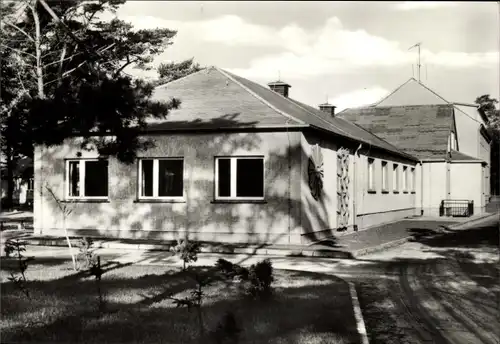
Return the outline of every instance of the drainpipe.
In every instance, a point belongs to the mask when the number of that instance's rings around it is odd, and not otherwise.
[[[360,144],[356,150],[354,154],[353,165],[354,174],[353,187],[353,227],[354,231],[358,230],[356,222],[357,214],[357,174],[356,163],[358,155],[358,151],[362,148],[362,144]]]
[[[421,216],[425,215],[424,214],[423,205],[424,204],[423,199],[423,193],[424,189],[423,185],[424,179],[423,174],[424,176],[423,164],[422,160],[420,160],[421,172],[421,206]]]

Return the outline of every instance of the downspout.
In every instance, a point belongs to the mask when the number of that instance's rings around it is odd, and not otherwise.
[[[353,227],[354,231],[358,230],[356,222],[357,216],[357,179],[358,175],[357,174],[356,163],[358,155],[358,151],[362,148],[362,144],[360,144],[356,150],[354,154],[353,167],[354,176],[353,185]]]
[[[288,129],[289,127],[289,121],[293,119],[292,118],[288,118],[285,124],[288,142],[288,179],[289,177],[288,185],[288,189],[289,193],[288,198],[288,234],[288,242],[290,245],[291,241],[291,234],[292,220],[291,218],[292,216],[291,211],[292,213],[291,189],[292,189],[291,185],[292,181],[291,175],[292,171],[291,142]],[[302,166],[302,162],[300,162],[301,164]]]
[[[423,164],[422,160],[420,160],[421,172],[421,197],[420,195],[421,201],[421,216],[425,215],[424,214],[424,210],[423,205],[424,204],[423,199],[424,194],[423,193],[424,189],[423,185],[424,179],[423,174],[424,176]]]

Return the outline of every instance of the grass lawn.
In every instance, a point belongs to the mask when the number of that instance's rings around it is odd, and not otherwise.
[[[187,296],[196,284],[187,274],[165,266],[102,264],[106,271],[101,282],[107,303],[104,314],[98,315],[96,284],[93,278],[73,273],[68,261],[32,262],[27,271],[28,285],[32,300],[28,300],[7,278],[13,266],[11,261],[2,258],[0,275],[1,281],[1,320],[2,342],[71,343],[181,343],[214,343],[211,333],[228,310],[235,314],[238,327],[242,329],[239,343],[359,343],[347,284],[336,277],[304,272],[275,270],[275,296],[269,301],[248,300],[239,293],[235,283],[216,281],[206,289],[207,295],[203,305],[204,337],[200,337],[196,313],[183,308],[176,308],[169,296],[180,297]],[[197,268],[199,273],[208,269]]]

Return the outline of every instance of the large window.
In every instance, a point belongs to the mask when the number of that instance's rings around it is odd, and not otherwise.
[[[393,164],[393,191],[395,192],[399,192],[399,165],[397,164]]]
[[[153,198],[169,199],[172,198],[183,198],[184,194],[184,180],[183,173],[184,167],[182,158],[157,158],[153,159],[139,159],[139,179],[138,183],[139,187],[139,197],[144,199]]]
[[[368,158],[368,191],[375,191],[375,163],[374,159],[370,158]]]
[[[388,163],[385,161],[383,161],[382,164],[382,190],[383,192],[387,192],[389,188],[388,168]]]
[[[96,199],[108,197],[108,161],[103,159],[90,159],[82,160],[67,160],[66,171],[67,169],[67,197],[71,199],[85,198]]]
[[[215,161],[215,193],[216,199],[239,199],[243,200],[260,199],[264,198],[264,157],[217,157]]]
[[[408,170],[407,166],[403,166],[403,176],[402,174],[403,182],[403,191],[406,192],[408,191]]]

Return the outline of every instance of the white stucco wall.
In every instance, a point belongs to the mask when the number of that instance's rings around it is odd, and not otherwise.
[[[469,155],[473,157],[479,157],[478,147],[479,143],[479,129],[480,123],[475,120],[474,121],[474,117],[470,117],[461,111],[455,110],[455,117],[457,133],[458,145],[459,151],[465,154]]]
[[[109,198],[102,202],[87,202],[83,201],[62,203],[73,210],[66,220],[66,225],[71,235],[101,235],[120,238],[144,238],[162,240],[169,240],[189,234],[192,239],[225,242],[266,243],[300,243],[300,138],[298,132],[260,133],[174,134],[154,136],[156,147],[139,153],[139,157],[184,157],[184,199],[180,202],[153,202],[137,200],[138,167],[136,162],[130,165],[122,164],[113,158],[109,159]],[[84,158],[96,158],[97,152],[80,151],[76,139],[66,141],[63,145],[42,150],[37,146],[34,159],[35,185],[34,223],[37,233],[63,235],[62,215],[55,201],[44,187],[48,184],[60,200],[65,200],[65,159],[76,158],[79,150]],[[239,155],[254,155],[265,156],[265,189],[264,202],[214,202],[214,169],[216,156],[234,156]]]
[[[441,201],[447,198],[446,189],[446,184],[447,180],[446,173],[446,162],[424,162],[422,166],[423,174],[423,202],[424,216],[439,216],[439,208]]]
[[[331,235],[342,234],[336,232],[337,222],[337,149],[344,148],[350,148],[349,169],[350,182],[349,191],[349,206],[350,212],[348,233],[352,231],[352,225],[356,224],[359,230],[380,224],[420,213],[417,202],[417,195],[420,191],[418,179],[419,175],[419,166],[414,162],[410,162],[390,154],[373,153],[361,150],[355,164],[354,152],[356,147],[343,144],[324,139],[319,139],[315,136],[305,134],[301,141],[303,154],[302,163],[302,183],[301,187],[302,195],[302,219],[316,219],[310,223],[310,232],[314,233],[323,231]],[[323,157],[324,183],[321,199],[316,200],[312,197],[308,183],[308,159],[311,153],[311,147],[316,144],[320,146]],[[415,192],[409,189],[405,193],[402,188],[396,194],[392,188],[392,163],[398,163],[402,172],[402,166],[408,166],[408,170],[415,167]],[[368,192],[368,157],[373,158],[375,162],[375,192]],[[390,191],[383,194],[381,187],[382,175],[381,161],[388,161]],[[353,182],[356,174],[356,183]],[[303,226],[306,221],[302,220]]]
[[[474,201],[475,213],[481,210],[484,206],[483,185],[481,185],[482,181],[482,167],[480,163],[452,163],[450,166],[450,198],[455,199],[470,200]]]

